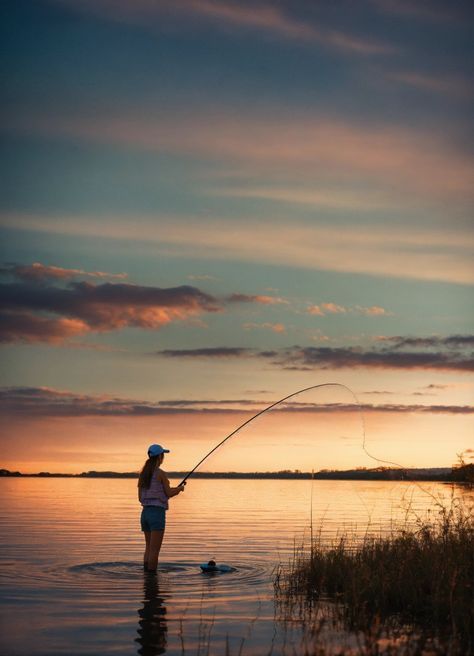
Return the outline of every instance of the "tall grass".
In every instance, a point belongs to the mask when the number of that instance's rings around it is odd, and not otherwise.
[[[348,537],[342,537],[328,547],[318,537],[312,544],[310,551],[297,553],[288,570],[278,572],[275,582],[277,596],[287,609],[297,610],[300,617],[310,623],[312,617],[321,616],[313,612],[321,601],[330,600],[334,611],[349,630],[371,632],[375,625],[403,629],[408,633],[418,630],[451,646],[449,653],[474,654],[474,517],[454,499],[450,508],[439,507],[436,521],[420,520],[414,529],[400,528],[385,536],[372,537],[367,535],[360,543]]]

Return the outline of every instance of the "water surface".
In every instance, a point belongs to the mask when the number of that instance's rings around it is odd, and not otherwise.
[[[451,487],[427,482],[421,487],[405,482],[191,479],[184,494],[171,500],[158,577],[142,574],[143,538],[139,528],[139,513],[135,479],[4,478],[0,480],[1,505],[0,518],[1,600],[0,653],[4,656],[27,656],[121,654],[226,654],[227,644],[231,654],[292,653],[293,647],[298,651],[299,629],[275,620],[272,579],[276,565],[288,563],[296,546],[309,543],[311,530],[329,543],[345,532],[362,537],[368,530],[377,533],[390,531],[394,524],[412,522],[429,511],[436,513],[432,495],[450,503]],[[236,568],[231,574],[203,575],[198,565],[212,558]]]

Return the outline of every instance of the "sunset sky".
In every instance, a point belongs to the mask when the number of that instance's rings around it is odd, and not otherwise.
[[[149,443],[159,442],[171,450],[165,466],[170,470],[188,470],[216,443],[257,410],[301,388],[333,381],[350,387],[359,399],[370,454],[406,466],[450,466],[462,451],[470,459],[474,442],[474,207],[472,2],[427,0],[293,1],[161,0],[5,0],[1,10],[3,81],[2,116],[0,310],[2,433],[0,467],[24,471],[138,470]],[[206,464],[205,469],[243,471],[378,466],[364,451],[361,415],[348,391],[333,387],[304,394],[256,421]]]

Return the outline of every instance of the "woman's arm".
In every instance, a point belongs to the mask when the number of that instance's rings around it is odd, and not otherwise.
[[[171,487],[167,475],[161,470],[159,470],[159,477],[166,495],[169,498],[177,495],[184,490],[184,484],[180,485],[176,487]]]

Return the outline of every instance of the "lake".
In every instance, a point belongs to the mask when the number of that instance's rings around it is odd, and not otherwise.
[[[276,566],[289,562],[296,547],[309,543],[312,522],[313,532],[329,543],[345,532],[362,537],[366,532],[385,533],[398,523],[411,523],[435,509],[432,495],[449,505],[451,494],[473,494],[441,483],[427,483],[340,481],[190,479],[185,492],[171,501],[157,578],[142,572],[143,537],[140,531],[136,481],[129,479],[5,478],[0,479],[1,636],[0,649],[2,656],[30,656],[120,654],[216,654],[258,655],[263,654],[298,653],[304,637],[297,622],[290,626],[277,618],[272,584]],[[212,558],[236,568],[231,574],[203,575],[198,565]]]

